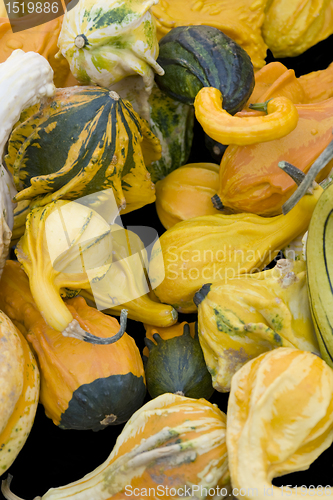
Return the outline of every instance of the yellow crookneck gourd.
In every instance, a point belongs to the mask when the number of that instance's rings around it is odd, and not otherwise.
[[[291,176],[300,186],[283,207],[285,214],[272,217],[264,217],[249,213],[203,216],[178,223],[161,235],[158,248],[153,247],[149,272],[159,282],[154,291],[160,301],[172,305],[176,310],[186,313],[196,312],[196,307],[193,301],[194,294],[206,283],[214,283],[225,278],[260,271],[276,257],[279,251],[307,230],[316,204],[324,189],[314,183],[310,193],[311,181],[303,183],[304,173],[286,162],[280,162],[279,167]],[[331,142],[310,168],[311,173],[315,175],[333,159],[333,140]],[[162,249],[164,268],[160,265],[160,253]],[[295,205],[295,196],[298,197]]]
[[[221,392],[229,392],[232,377],[246,362],[264,352],[279,347],[288,347],[311,351],[320,355],[319,348],[311,316],[307,290],[306,262],[280,259],[274,268],[260,272],[223,280],[212,285],[205,285],[196,294],[194,300],[198,307],[198,322],[199,338],[207,366],[212,376],[214,388]]]
[[[145,323],[152,322],[159,327],[169,327],[177,322],[178,314],[173,307],[159,302],[150,298],[150,285],[148,281],[153,282],[153,277],[147,275],[148,261],[147,253],[141,240],[135,233],[124,229],[115,223],[111,227],[112,234],[113,256],[112,266],[108,266],[102,278],[97,281],[92,280],[90,286],[81,291],[81,295],[89,301],[93,302],[107,313],[113,315],[120,315],[124,306],[128,312],[128,318]],[[160,257],[159,262],[163,262]]]
[[[288,214],[269,218],[262,217],[254,214],[239,214],[202,216],[178,223],[163,234],[160,239],[160,244],[163,252],[165,277],[161,284],[154,290],[161,302],[173,305],[178,311],[186,313],[195,312],[196,307],[193,301],[194,294],[206,283],[214,283],[224,278],[261,270],[276,257],[278,251],[299,235],[305,232],[310,221],[313,210],[323,189],[317,186],[312,195],[305,195],[302,199]],[[153,250],[150,265],[150,272],[157,277],[159,270],[155,264],[155,255]],[[156,254],[156,264],[160,263]]]
[[[238,498],[248,500],[255,498],[262,500],[266,499],[268,490],[270,497],[279,500],[285,498],[318,498],[323,494],[324,486],[307,488],[276,487],[272,483],[273,478],[294,472],[307,470],[315,459],[332,444],[333,436],[333,371],[321,358],[309,352],[288,348],[280,348],[265,353],[247,363],[233,376],[228,403],[227,422],[227,443],[229,466],[234,495]],[[333,488],[327,486],[324,497],[333,497]]]
[[[147,294],[149,290],[145,276],[146,257],[144,247],[139,237],[130,231],[125,230],[116,224],[109,224],[106,219],[95,210],[77,202],[60,200],[43,207],[35,207],[28,213],[25,232],[17,245],[16,255],[28,276],[32,295],[38,308],[48,325],[56,330],[69,332],[72,328],[79,328],[61,297],[72,297],[79,293],[90,299],[95,300],[98,309],[107,309],[112,307],[111,313],[119,315],[124,307],[128,310],[130,318],[145,322],[149,316],[158,326],[169,326],[177,321],[177,313],[173,308],[150,300]],[[102,210],[97,198],[95,206]]]

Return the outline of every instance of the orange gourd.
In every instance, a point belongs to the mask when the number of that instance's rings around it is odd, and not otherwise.
[[[333,97],[333,62],[326,69],[309,73],[301,76],[297,78],[294,70],[288,68],[280,62],[274,61],[266,65],[255,73],[255,86],[246,106],[236,116],[242,116],[245,112],[249,110],[248,105],[251,103],[263,102],[273,97],[280,96],[288,97],[295,104],[319,102]]]
[[[144,371],[140,353],[133,339],[125,333],[117,342],[109,345],[94,345],[72,337],[65,337],[62,333],[48,326],[36,305],[30,291],[28,278],[18,262],[7,260],[0,283],[0,307],[11,319],[28,341],[38,359],[41,376],[40,401],[43,405],[47,416],[60,428],[71,429],[85,429],[100,430],[111,424],[122,424],[142,405],[146,391]],[[112,337],[119,331],[119,322],[114,318],[106,315],[94,308],[88,306],[82,296],[66,300],[67,308],[85,331],[99,337]]]
[[[178,222],[202,215],[211,215],[219,213],[213,206],[211,202],[211,198],[217,191],[219,184],[219,166],[211,163],[192,163],[178,168],[156,183],[156,208],[159,219],[167,230]]]
[[[24,29],[25,18],[19,18],[9,21],[8,18],[0,17],[0,63],[5,61],[15,49],[21,49],[25,52],[31,51],[39,53],[48,60],[54,72],[54,83],[56,87],[64,87],[78,85],[77,81],[73,76],[70,71],[69,65],[66,59],[55,59],[55,55],[58,51],[57,42],[61,27],[63,16],[60,16],[44,24],[30,28]],[[17,28],[23,30],[13,33],[12,28],[13,22]],[[29,26],[33,23],[30,19]]]
[[[333,98],[321,102],[306,104],[296,104],[299,118],[296,128],[286,136],[276,140],[244,146],[229,145],[223,156],[220,167],[220,186],[217,193],[219,206],[227,207],[235,212],[248,212],[266,216],[274,216],[282,213],[282,206],[296,189],[295,182],[278,167],[279,161],[287,161],[306,173],[312,164],[327,146],[332,139],[333,117]],[[316,179],[319,183],[326,177],[332,168],[332,160],[320,173]]]

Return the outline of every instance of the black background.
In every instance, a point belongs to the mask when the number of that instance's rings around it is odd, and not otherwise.
[[[12,491],[26,500],[32,500],[38,495],[42,496],[52,487],[62,486],[79,479],[105,461],[111,452],[117,437],[123,429],[123,425],[111,426],[100,432],[60,430],[52,421],[45,416],[43,407],[39,404],[34,424],[26,443],[9,470],[1,478],[6,478],[8,473],[13,474]],[[308,471],[288,475],[274,480],[276,486],[291,484],[293,486],[333,485],[333,447],[327,450],[313,463]],[[332,62],[333,35],[297,57],[293,58],[279,59],[288,69],[294,69],[297,77],[312,71],[325,69]],[[160,235],[165,231],[157,216],[154,203],[121,217],[125,227],[129,225],[140,225],[154,227]],[[195,135],[191,155],[188,162],[213,161],[204,143],[204,137],[200,125],[195,123]],[[141,353],[144,346],[145,329],[141,323],[129,320],[126,332],[134,338]],[[217,404],[222,411],[227,412],[228,395],[215,392],[210,401]],[[195,321],[195,315],[179,315],[179,321]],[[269,51],[266,59],[267,63],[275,60]],[[0,492],[0,499],[4,498]],[[146,401],[150,399],[147,394]]]

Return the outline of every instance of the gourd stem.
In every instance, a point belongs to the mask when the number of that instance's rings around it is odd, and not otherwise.
[[[312,185],[319,172],[333,159],[333,139],[316,160],[312,165],[304,179],[296,190],[282,207],[282,211],[284,215],[288,213],[300,200],[307,192]]]
[[[5,481],[4,479],[1,484],[1,491],[4,497],[8,500],[25,500],[20,497],[19,497],[10,490],[10,485],[13,478],[14,477],[10,474],[9,473]],[[41,499],[40,495],[33,500],[41,500]]]
[[[298,186],[301,184],[305,177],[306,176],[303,171],[302,171],[293,165],[288,162],[284,161],[280,161],[278,164],[278,167],[285,171],[295,182]]]
[[[224,206],[219,196],[216,193],[211,199],[212,202],[215,209],[219,210],[223,210],[224,208]]]
[[[249,104],[249,108],[257,111],[261,111],[266,113],[267,115],[267,106],[269,101],[273,99],[271,98],[266,101],[261,103],[257,103]]]
[[[101,337],[96,336],[82,329],[77,320],[73,320],[62,333],[65,336],[76,338],[83,341],[94,344],[103,345],[109,345],[114,343],[118,341],[124,334],[126,329],[127,321],[127,317],[128,311],[122,308],[120,316],[120,328],[116,335],[107,338]]]

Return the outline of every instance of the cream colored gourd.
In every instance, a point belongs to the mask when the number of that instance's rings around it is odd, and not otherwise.
[[[321,358],[309,352],[288,348],[279,348],[266,353],[246,363],[233,377],[228,403],[227,422],[227,445],[230,475],[235,497],[247,500],[255,498],[259,500],[267,499],[267,491],[274,500],[287,498],[318,498],[324,492],[325,498],[333,496],[333,488],[329,487],[316,489],[316,482],[313,488],[283,488],[272,485],[273,478],[294,472],[307,470],[314,460],[331,445],[333,438],[333,371]]]
[[[194,298],[198,306],[198,324],[199,338],[207,366],[212,376],[214,388],[221,392],[229,392],[232,377],[245,363],[264,352],[280,347],[289,347],[313,352],[320,356],[320,352],[311,316],[307,289],[306,262],[280,259],[274,268],[262,272],[239,276],[234,278],[226,278],[212,285],[204,285]]]
[[[17,49],[10,55],[6,61],[0,64],[0,93],[1,97],[0,106],[0,217],[0,276],[8,254],[13,224],[13,213],[15,206],[11,200],[17,193],[11,178],[2,164],[5,145],[14,126],[24,109],[34,104],[43,97],[50,96],[54,93],[55,89],[53,82],[53,70],[45,58],[35,52],[27,52]]]
[[[0,476],[9,468],[22,448],[29,434],[34,421],[38,403],[40,383],[39,372],[35,359],[25,339],[6,315],[0,310],[0,427]]]

